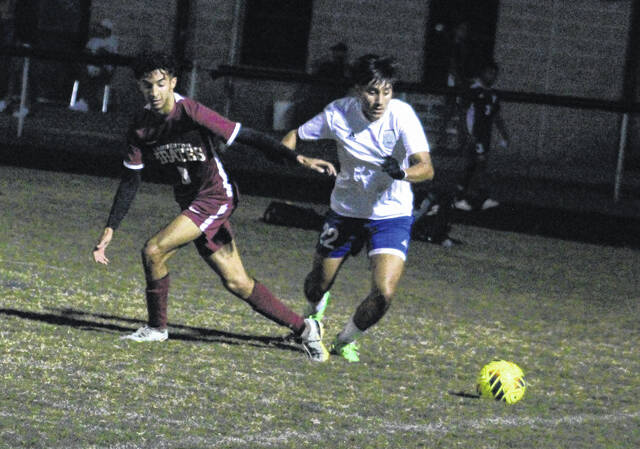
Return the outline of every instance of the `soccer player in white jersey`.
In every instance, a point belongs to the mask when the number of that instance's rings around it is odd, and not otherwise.
[[[328,293],[344,261],[366,245],[371,264],[372,276],[371,290],[333,342],[330,351],[352,362],[360,361],[356,340],[361,334],[379,321],[388,310],[404,268],[411,234],[413,201],[411,184],[431,180],[434,175],[427,139],[419,119],[410,105],[392,97],[397,67],[393,58],[367,54],[356,61],[353,68],[354,95],[333,101],[320,113],[298,128],[287,133],[282,142],[287,147],[295,150],[298,140],[332,139],[336,141],[340,168],[331,196],[330,209],[327,214],[318,241],[311,271],[305,279],[304,290],[309,305],[308,314],[321,319],[329,297]]]

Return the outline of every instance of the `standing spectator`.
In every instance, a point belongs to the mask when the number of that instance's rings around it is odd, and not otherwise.
[[[320,61],[315,69],[314,74],[321,77],[339,80],[346,80],[348,77],[348,70],[349,66],[348,59],[348,47],[344,42],[340,42],[330,47],[331,53],[331,57],[328,59]]]
[[[388,310],[402,274],[411,236],[413,201],[412,184],[432,179],[434,174],[427,139],[419,119],[410,105],[393,97],[393,85],[396,79],[396,65],[393,58],[367,54],[357,60],[353,69],[354,95],[333,101],[321,112],[298,128],[290,131],[282,140],[286,146],[294,150],[299,140],[332,139],[337,144],[340,169],[331,196],[331,204],[319,236],[311,270],[305,279],[304,290],[308,303],[307,316],[321,318],[327,305],[329,290],[345,260],[366,246],[371,264],[372,277],[370,290],[332,344],[331,352],[355,363],[359,358],[356,339],[380,320]]]
[[[110,83],[114,71],[114,67],[108,64],[100,66],[91,64],[81,69],[78,77],[79,85],[79,91],[83,93],[71,108],[80,111],[85,112],[91,109],[101,109],[103,94],[105,85]],[[95,28],[93,35],[86,44],[85,49],[92,54],[99,55],[117,54],[118,50],[118,39],[113,30],[113,22],[109,19],[103,19]]]
[[[346,86],[349,78],[349,71],[348,48],[344,42],[338,42],[330,48],[331,54],[329,58],[322,59],[315,63],[311,74],[330,82],[332,84],[314,85],[303,85],[296,94],[296,117],[299,123],[303,123],[313,116],[327,104],[332,100],[344,96],[347,90]]]
[[[497,92],[493,87],[498,75],[498,66],[493,60],[481,66],[478,77],[474,79],[465,99],[465,120],[466,142],[463,147],[465,162],[463,178],[457,187],[458,191],[457,200],[454,204],[457,209],[468,211],[475,209],[488,209],[499,205],[498,201],[490,198],[489,193],[491,181],[487,168],[493,125],[495,124],[500,136],[499,146],[506,149],[509,145],[509,136],[500,111],[500,100]]]
[[[452,88],[463,88],[469,85],[468,68],[470,63],[471,51],[471,44],[470,40],[469,27],[467,22],[461,22],[456,25],[450,33],[449,38],[449,51],[448,66],[446,82],[447,87]],[[448,95],[445,97],[444,112],[442,123],[445,131],[440,134],[458,134],[459,116],[459,111],[461,99],[459,96],[452,96]]]
[[[328,353],[322,343],[322,326],[314,319],[305,319],[291,310],[262,284],[246,272],[238,251],[229,220],[237,204],[237,193],[217,154],[215,142],[231,146],[234,142],[257,147],[276,160],[288,160],[317,171],[335,175],[335,169],[329,162],[297,155],[271,137],[223,117],[191,99],[183,97],[174,91],[177,81],[177,64],[168,55],[153,53],[138,58],[132,67],[141,92],[147,104],[132,122],[128,136],[128,148],[124,157],[124,174],[116,195],[107,223],[93,252],[94,260],[99,263],[109,264],[105,251],[113,237],[114,231],[126,214],[138,190],[143,168],[149,168],[162,174],[174,187],[174,198],[182,210],[177,216],[146,242],[142,251],[142,258],[146,280],[146,296],[148,323],[124,338],[140,342],[165,341],[168,337],[167,325],[168,296],[170,284],[168,261],[181,248],[192,242],[203,259],[220,278],[227,290],[250,305],[257,312],[277,323],[290,328],[302,341],[303,346],[312,361],[327,361]]]

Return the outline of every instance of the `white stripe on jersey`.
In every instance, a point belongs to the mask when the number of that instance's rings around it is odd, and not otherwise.
[[[217,155],[214,155],[214,159],[218,168],[218,170],[219,174],[223,181],[223,185],[226,193],[229,198],[233,197],[233,188],[223,167]]]
[[[231,145],[235,140],[235,139],[241,128],[241,124],[240,123],[236,123],[236,125],[232,134],[226,143],[227,146]]]
[[[125,167],[134,170],[141,170],[144,166],[144,164],[133,164],[129,163],[126,161],[124,161],[123,164]]]
[[[224,215],[228,208],[228,207],[227,203],[221,206],[216,215],[212,215],[207,218],[199,227],[202,232],[205,232],[208,227],[212,225],[211,224],[215,222],[215,220]],[[190,210],[194,211],[195,212],[194,210],[190,208]]]

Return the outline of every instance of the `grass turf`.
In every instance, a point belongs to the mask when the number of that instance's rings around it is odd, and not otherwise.
[[[460,225],[452,233],[466,244],[448,249],[414,241],[397,298],[386,317],[361,339],[361,364],[350,364],[333,356],[327,364],[311,364],[296,345],[281,339],[287,333],[226,292],[192,248],[184,248],[171,260],[170,341],[158,344],[134,344],[117,339],[146,321],[139,250],[145,240],[176,214],[169,186],[145,183],[108,251],[112,263],[106,267],[92,263],[91,251],[100,234],[118,183],[112,179],[0,166],[0,417],[0,448],[312,448],[623,448],[640,446],[639,307],[639,251]],[[245,195],[232,219],[246,269],[296,310],[303,310],[302,281],[310,265],[316,232],[264,224],[259,220],[270,199]],[[523,368],[529,385],[524,400],[512,406],[470,397],[479,368],[494,358],[513,360]],[[370,287],[366,257],[349,260],[332,290],[333,299],[325,321],[329,342]]]

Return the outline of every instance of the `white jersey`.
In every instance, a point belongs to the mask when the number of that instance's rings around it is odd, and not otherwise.
[[[422,126],[412,107],[399,99],[391,99],[383,116],[372,123],[363,115],[361,102],[356,97],[346,97],[330,103],[322,112],[298,128],[298,136],[303,140],[331,139],[337,142],[340,169],[331,196],[331,209],[340,215],[357,218],[380,219],[412,215],[413,205],[413,193],[409,181],[395,180],[382,171],[380,167],[386,156],[393,156],[403,169],[409,167],[409,156],[421,152],[429,151],[428,143]]]

